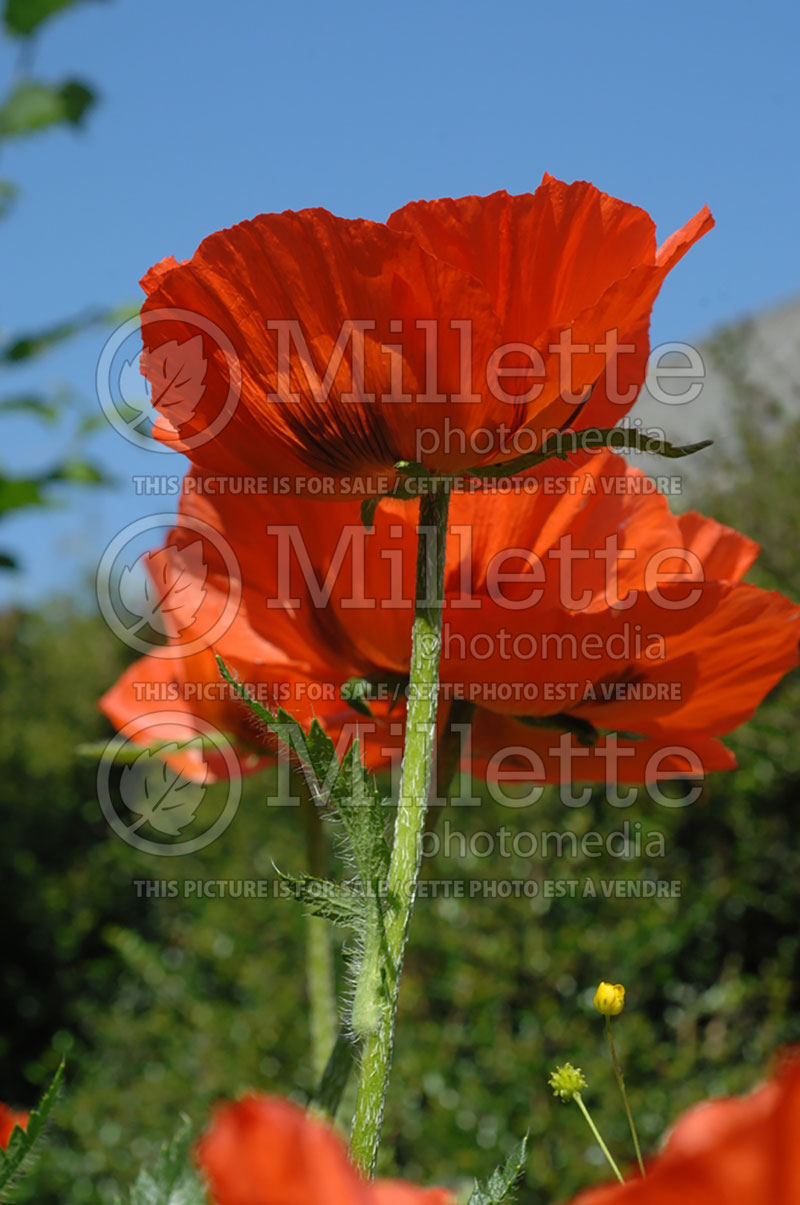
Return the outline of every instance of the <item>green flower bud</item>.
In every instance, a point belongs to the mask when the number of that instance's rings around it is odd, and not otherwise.
[[[562,1066],[557,1067],[550,1075],[548,1082],[554,1093],[564,1101],[572,1100],[578,1094],[588,1086],[581,1070],[570,1063],[566,1063]]]

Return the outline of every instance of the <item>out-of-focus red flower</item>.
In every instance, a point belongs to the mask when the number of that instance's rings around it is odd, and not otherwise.
[[[573,1205],[687,1205],[796,1205],[800,1198],[800,1059],[791,1055],[773,1078],[748,1096],[717,1099],[700,1104],[682,1115],[668,1135],[662,1152],[648,1164],[646,1180],[636,1176],[623,1186],[619,1184],[581,1194]]]
[[[800,609],[788,599],[741,582],[759,550],[751,540],[696,513],[672,516],[663,495],[646,491],[647,478],[616,455],[603,452],[563,481],[563,493],[513,493],[492,498],[456,493],[451,504],[441,664],[442,716],[455,703],[474,706],[470,765],[476,775],[498,780],[639,782],[733,767],[734,757],[718,739],[749,718],[765,695],[797,661]],[[182,507],[220,528],[235,547],[242,578],[242,605],[230,629],[215,644],[216,650],[271,710],[279,704],[306,724],[316,715],[334,738],[358,730],[371,768],[400,756],[414,595],[417,506],[393,500],[380,506],[371,533],[360,522],[357,504],[220,493],[213,506],[198,472],[190,477]],[[118,728],[156,703],[143,703],[142,683],[174,684],[174,698],[165,708],[201,715],[238,736],[253,750],[243,768],[257,768],[264,741],[247,712],[219,679],[210,651],[179,662],[148,658],[134,664],[100,702]],[[373,683],[372,718],[359,715],[340,696],[340,688],[354,676]],[[210,597],[214,566],[206,583]]]
[[[0,1102],[0,1148],[5,1149],[7,1146],[12,1133],[15,1126],[19,1126],[24,1129],[27,1125],[29,1118],[28,1112],[15,1111],[4,1104]]]
[[[395,212],[386,223],[339,218],[322,209],[263,215],[207,237],[189,261],[163,260],[144,276],[142,370],[151,380],[159,436],[212,470],[234,462],[260,473],[351,475],[391,474],[398,459],[415,461],[440,474],[512,459],[540,445],[544,432],[615,425],[630,408],[645,377],[650,311],[666,274],[714,222],[706,208],[657,248],[654,223],[646,212],[582,182],[567,184],[546,175],[535,193],[414,202]]]
[[[197,1146],[197,1159],[208,1180],[215,1205],[452,1205],[452,1196],[443,1189],[421,1189],[407,1183],[392,1181],[364,1182],[350,1162],[344,1144],[328,1126],[307,1116],[300,1108],[282,1099],[250,1094],[234,1104],[222,1106],[215,1113],[210,1127]]]

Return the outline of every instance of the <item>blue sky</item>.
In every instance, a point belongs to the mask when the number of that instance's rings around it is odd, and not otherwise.
[[[24,190],[13,216],[0,225],[4,285],[0,323],[6,331],[38,326],[97,304],[136,300],[142,271],[166,254],[187,257],[206,234],[259,212],[321,204],[340,214],[380,219],[411,198],[533,189],[545,170],[567,180],[583,178],[650,211],[664,237],[707,202],[718,224],[668,279],[653,317],[655,342],[699,336],[720,323],[800,294],[796,225],[800,187],[798,152],[800,9],[784,2],[740,3],[537,3],[406,0],[406,4],[230,1],[223,5],[180,0],[103,0],[51,21],[38,36],[33,65],[42,78],[81,75],[98,86],[103,99],[84,130],[49,133],[5,148],[0,169]],[[134,496],[130,477],[147,472],[181,472],[182,462],[135,449],[110,430],[96,434],[89,449],[119,480],[115,490],[65,494],[66,506],[5,522],[0,543],[22,555],[25,572],[0,579],[0,600],[31,600],[51,591],[77,589],[90,573],[107,541],[127,522],[174,502]],[[93,403],[94,371],[102,339],[95,331],[2,382],[4,392],[70,383]],[[44,467],[60,455],[67,429],[4,421],[0,456],[9,471]],[[7,41],[0,51],[4,85],[12,77],[17,48]]]

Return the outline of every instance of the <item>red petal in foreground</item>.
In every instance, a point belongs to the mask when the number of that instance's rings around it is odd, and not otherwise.
[[[197,1159],[208,1180],[215,1205],[448,1205],[452,1198],[443,1190],[423,1190],[400,1182],[365,1183],[350,1162],[342,1141],[328,1126],[307,1116],[299,1107],[279,1098],[250,1095],[231,1105],[224,1105],[215,1112],[210,1128],[197,1145]]]
[[[796,1052],[789,1056],[773,1078],[748,1096],[713,1100],[700,1104],[682,1116],[671,1131],[661,1154],[646,1168],[648,1178],[581,1194],[572,1205],[707,1205],[796,1205],[800,1198],[800,1060]]]

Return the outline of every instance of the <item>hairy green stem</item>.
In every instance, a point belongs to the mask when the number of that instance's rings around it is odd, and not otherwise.
[[[361,1173],[370,1178],[375,1170],[392,1056],[398,995],[405,949],[418,880],[435,745],[439,681],[443,590],[449,493],[445,482],[432,482],[433,489],[421,496],[420,504],[415,607],[405,739],[393,845],[387,880],[387,904],[384,912],[381,968],[383,993],[374,1028],[364,1039],[359,1072],[358,1094],[351,1138],[351,1154]]]
[[[615,1074],[622,1097],[635,1149],[637,1160],[642,1177],[646,1174],[637,1131],[628,1099],[622,1070],[617,1058],[610,1025],[610,1017],[606,1014],[605,1019],[606,1033]]]
[[[437,815],[445,809],[440,806],[432,806],[434,800],[443,799],[449,803],[451,799],[451,788],[461,752],[460,735],[452,730],[453,722],[468,723],[474,709],[471,703],[457,702],[452,705],[447,723],[443,726],[436,757],[436,783],[431,783],[426,829],[426,833],[434,831]],[[340,1029],[326,1067],[311,1102],[311,1106],[318,1115],[335,1119],[354,1064],[359,1058],[359,1043],[353,1036]]]

